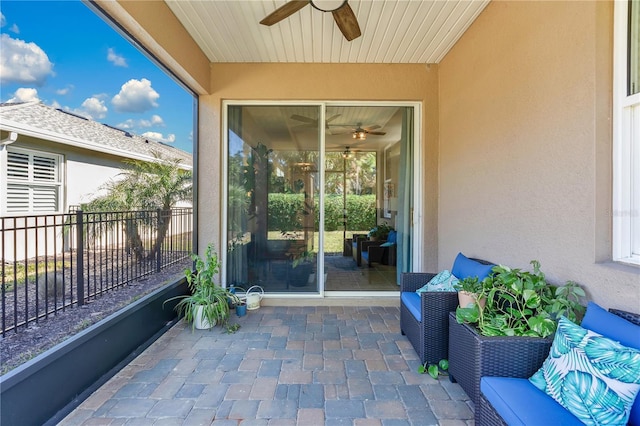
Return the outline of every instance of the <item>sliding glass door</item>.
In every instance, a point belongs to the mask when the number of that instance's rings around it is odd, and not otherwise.
[[[368,105],[251,103],[247,104],[228,104],[226,111],[226,179],[225,218],[227,246],[224,275],[226,283],[246,288],[258,284],[268,293],[375,292],[397,292],[400,273],[412,269],[413,159],[413,107],[402,105]]]

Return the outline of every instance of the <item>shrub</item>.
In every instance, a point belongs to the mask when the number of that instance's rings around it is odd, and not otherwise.
[[[302,225],[300,212],[304,211],[304,194],[270,193],[268,199],[268,231],[290,231],[302,229]],[[347,195],[347,201],[348,231],[359,231],[369,229],[375,225],[376,220],[375,195]],[[341,230],[343,225],[343,195],[330,195],[325,198],[325,230],[330,231]],[[319,200],[314,198],[315,229],[319,229]]]

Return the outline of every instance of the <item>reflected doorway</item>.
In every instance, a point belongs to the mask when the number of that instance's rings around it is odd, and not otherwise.
[[[230,104],[226,105],[226,210],[225,221],[227,245],[223,275],[225,283],[247,288],[259,284],[269,293],[397,292],[401,271],[412,271],[413,153],[413,106],[366,105],[359,106],[324,103],[319,105],[263,104]]]

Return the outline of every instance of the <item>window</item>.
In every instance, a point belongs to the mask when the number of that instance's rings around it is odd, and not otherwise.
[[[10,147],[6,147],[6,168],[3,172],[4,181],[2,187],[7,197],[3,197],[2,210],[3,215],[12,216],[10,215],[51,213],[59,212],[61,208],[62,176],[61,170],[62,156],[58,155]]]
[[[614,106],[613,141],[614,145],[613,170],[613,260],[640,265],[640,0],[615,1],[614,36]]]

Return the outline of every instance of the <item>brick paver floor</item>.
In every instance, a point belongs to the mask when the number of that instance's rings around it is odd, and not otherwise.
[[[193,330],[181,321],[87,399],[60,423],[66,425],[353,425],[473,425],[472,404],[462,389],[442,376],[439,381],[416,372],[420,362],[411,345],[399,329],[399,309],[395,307],[276,307],[264,306],[238,319],[233,312],[231,320],[242,326],[235,334],[226,334],[220,326],[209,331]]]

